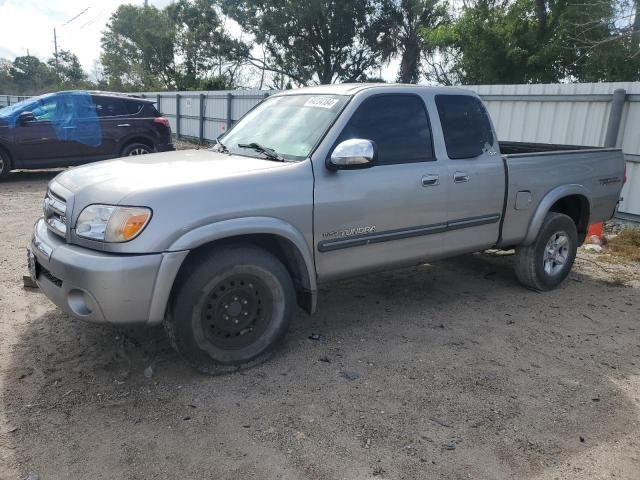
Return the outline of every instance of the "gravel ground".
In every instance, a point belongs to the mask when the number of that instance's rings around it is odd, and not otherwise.
[[[148,478],[285,479],[463,479],[559,479],[640,478],[640,277],[638,264],[601,263],[601,257],[582,250],[571,277],[558,290],[540,295],[516,285],[508,256],[474,255],[328,285],[321,289],[319,313],[312,317],[298,311],[285,344],[269,363],[241,373],[212,378],[192,372],[171,349],[161,329],[123,329],[82,323],[65,316],[37,291],[22,288],[26,247],[51,171],[13,174],[0,188],[0,460],[0,479],[144,479]]]

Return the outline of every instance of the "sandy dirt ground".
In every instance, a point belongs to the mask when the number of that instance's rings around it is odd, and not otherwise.
[[[640,277],[638,265],[601,263],[601,257],[581,250],[574,272],[559,290],[539,295],[516,284],[509,257],[478,254],[329,285],[321,289],[319,312],[311,318],[299,310],[283,347],[269,363],[241,373],[212,378],[192,372],[171,349],[161,329],[119,328],[81,323],[64,315],[36,290],[23,289],[21,276],[27,272],[25,250],[51,172],[14,173],[0,188],[0,479],[367,479],[378,478],[401,479],[640,479]],[[149,366],[154,372],[149,379],[144,373]]]

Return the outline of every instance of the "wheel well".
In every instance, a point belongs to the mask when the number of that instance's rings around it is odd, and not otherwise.
[[[586,237],[590,215],[590,209],[589,202],[585,196],[576,194],[564,197],[555,202],[549,210],[553,212],[566,214],[574,220],[578,234],[578,240],[580,246],[583,243]]]
[[[174,290],[183,275],[188,274],[190,266],[198,262],[199,258],[206,254],[214,248],[219,248],[227,246],[236,246],[240,244],[257,246],[267,251],[276,257],[285,266],[291,277],[296,291],[298,304],[306,311],[311,313],[313,306],[311,287],[309,280],[309,273],[302,255],[294,244],[285,238],[274,234],[253,234],[228,237],[206,243],[190,251],[183,263],[174,282]]]
[[[6,147],[2,144],[0,144],[0,152],[4,153],[8,158],[8,160],[12,163],[13,163],[13,159],[11,153],[7,147]]]
[[[155,146],[153,141],[148,138],[144,137],[133,137],[135,138],[128,139],[124,144],[121,150],[121,155],[125,148],[134,143],[140,143],[145,145],[151,148],[151,149],[155,149]]]

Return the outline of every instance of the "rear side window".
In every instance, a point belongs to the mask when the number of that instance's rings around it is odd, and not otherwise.
[[[134,115],[138,114],[141,110],[143,106],[144,105],[140,102],[127,100],[124,101],[125,105],[126,113],[130,115]]]
[[[121,98],[105,97],[93,97],[94,102],[96,110],[97,117],[108,117],[125,115],[127,114],[127,110],[125,106],[125,102]]]
[[[464,159],[477,157],[493,145],[494,139],[488,115],[480,100],[475,97],[466,95],[436,95],[436,103],[443,131],[446,148],[450,159]]]
[[[396,94],[375,96],[365,100],[351,118],[341,134],[339,141],[356,138],[366,139],[375,142],[379,164],[387,164],[408,163],[434,160],[431,131],[429,121],[424,103],[421,98],[415,95],[401,95]]]
[[[156,117],[160,116],[160,114],[156,108],[152,103],[145,103],[143,104],[142,105],[142,115],[147,116]]]

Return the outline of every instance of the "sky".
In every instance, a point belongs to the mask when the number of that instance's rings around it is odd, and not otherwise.
[[[142,4],[143,0],[120,1],[116,0],[0,0],[0,57],[12,60],[17,56],[31,54],[44,60],[52,56],[54,49],[53,28],[57,30],[58,48],[69,50],[77,55],[85,70],[91,74],[95,71],[95,63],[99,58],[101,33],[105,28],[110,16],[121,3]],[[160,7],[167,5],[171,0],[150,0],[150,4]]]
[[[132,0],[126,1],[108,0],[0,0],[0,57],[11,61],[17,56],[29,54],[39,57],[43,61],[51,57],[54,50],[54,39],[53,30],[56,29],[59,49],[69,50],[77,55],[83,67],[91,78],[95,78],[96,63],[99,58],[101,33],[105,28],[111,14],[123,3],[143,5],[144,0]],[[394,80],[397,62],[393,62],[390,66],[382,69],[382,77],[389,81]],[[149,0],[150,4],[161,8],[169,4],[171,0]]]

